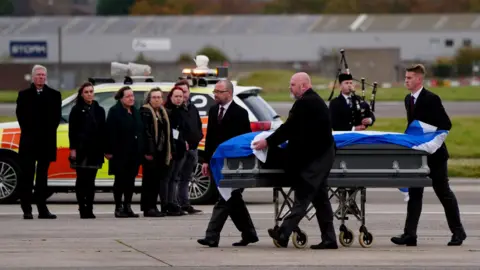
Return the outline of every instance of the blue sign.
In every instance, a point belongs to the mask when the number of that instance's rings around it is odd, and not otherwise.
[[[47,58],[48,50],[46,41],[10,41],[10,57],[15,58]]]

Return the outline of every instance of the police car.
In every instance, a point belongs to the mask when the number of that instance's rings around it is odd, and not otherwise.
[[[206,204],[214,202],[218,197],[217,189],[213,180],[201,174],[201,165],[203,161],[204,148],[209,108],[215,104],[212,92],[217,81],[228,76],[228,69],[223,67],[211,69],[205,65],[206,56],[197,56],[196,60],[197,64],[195,68],[182,70],[182,76],[188,79],[191,84],[191,101],[198,109],[202,120],[204,137],[199,146],[199,162],[192,172],[193,180],[190,185],[190,196],[192,204]],[[135,97],[135,106],[139,107],[143,105],[144,96],[146,92],[155,87],[160,87],[167,94],[176,82],[155,82],[154,77],[150,76],[151,68],[146,65],[112,63],[112,74],[118,75],[120,71],[127,71],[128,75],[119,82],[112,78],[88,78],[94,84],[95,94],[95,100],[107,111],[117,102],[114,98],[115,92],[123,86],[128,85],[133,89]],[[12,202],[18,200],[18,178],[20,171],[18,156],[18,148],[20,137],[20,130],[18,122],[0,123],[0,136],[1,140],[0,157],[0,203]],[[48,174],[48,184],[51,194],[58,192],[74,192],[76,175],[75,171],[70,168],[69,159],[68,120],[76,95],[75,94],[63,100],[62,105],[62,117],[60,125],[57,131],[57,161],[51,163]],[[248,111],[252,130],[259,131],[274,129],[282,124],[280,117],[266,101],[260,96],[261,88],[254,86],[238,86],[234,81],[234,101]],[[113,187],[113,176],[108,175],[108,161],[98,172],[96,182],[96,191],[111,192]],[[137,193],[141,184],[141,176],[142,170],[140,169],[136,182]]]

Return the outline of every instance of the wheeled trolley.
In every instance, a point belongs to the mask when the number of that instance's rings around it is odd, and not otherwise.
[[[365,218],[366,188],[389,188],[422,187],[431,186],[431,180],[428,176],[429,170],[427,163],[427,157],[428,153],[392,144],[358,144],[338,149],[328,180],[330,199],[337,198],[340,205],[334,213],[335,218],[341,221],[339,236],[339,242],[346,247],[353,245],[354,233],[345,224],[349,214],[361,222],[358,241],[364,249],[373,245],[373,234],[367,230]],[[275,218],[275,227],[289,214],[293,205],[293,198],[294,190],[283,169],[284,150],[279,148],[270,148],[265,164],[257,159],[255,155],[245,157],[224,159],[222,173],[223,177],[219,184],[220,187],[241,188],[273,188],[273,198]],[[303,248],[307,246],[308,240],[308,235],[298,227],[292,234],[293,245],[297,248]],[[310,221],[315,215],[310,204],[306,218]],[[360,204],[358,205],[355,199],[357,193],[360,193]],[[348,196],[349,189],[353,191],[352,196]],[[290,188],[286,193],[283,188]]]

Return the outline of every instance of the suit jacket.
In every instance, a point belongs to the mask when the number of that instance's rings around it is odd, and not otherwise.
[[[350,108],[345,97],[341,94],[330,102],[329,107],[330,112],[332,121],[332,127],[334,131],[351,131],[353,127],[361,124],[362,118],[360,112],[354,108]],[[368,104],[365,101],[360,104],[360,109],[365,111],[365,118],[372,118],[372,123],[367,126],[372,126],[376,119]],[[355,98],[359,98],[355,96],[352,100],[353,106],[355,106]]]
[[[57,155],[57,129],[59,125],[61,117],[61,107],[62,101],[60,92],[45,85],[39,95],[33,82],[29,88],[20,91],[16,101],[16,116],[20,126],[21,132],[19,150],[19,155],[26,155],[40,159],[44,159],[50,161],[56,161]]]
[[[210,163],[210,160],[215,151],[220,144],[232,138],[243,134],[252,132],[251,129],[248,113],[245,109],[240,106],[233,101],[232,102],[224,113],[221,123],[217,121],[220,106],[217,104],[211,107],[208,113],[208,117],[207,132],[205,142],[205,162]]]
[[[269,147],[275,147],[288,140],[287,153],[287,166],[286,170],[295,173],[297,173],[308,166],[311,162],[320,157],[334,145],[334,139],[332,133],[332,129],[329,110],[324,100],[315,92],[309,88],[300,99],[296,100],[291,109],[287,120],[272,134],[266,139]]]
[[[423,87],[417,99],[412,112],[410,102],[411,98],[411,94],[406,95],[404,102],[407,114],[408,125],[415,120],[421,121],[434,126],[441,130],[450,130],[452,126],[451,121],[444,108],[441,100],[439,96]],[[444,142],[441,147],[434,153],[428,157],[431,160],[446,161],[449,157],[449,153]]]

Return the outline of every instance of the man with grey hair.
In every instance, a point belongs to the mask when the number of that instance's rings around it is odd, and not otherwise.
[[[33,219],[31,204],[34,196],[37,206],[39,219],[55,219],[56,215],[52,214],[48,209],[46,203],[48,191],[48,170],[51,162],[56,161],[57,149],[57,129],[59,125],[61,117],[61,105],[62,101],[60,92],[51,88],[46,85],[47,69],[43,66],[39,65],[35,65],[32,70],[32,82],[29,88],[19,91],[16,103],[16,114],[21,130],[21,134],[19,148],[19,153],[21,172],[18,183],[22,210],[24,219]],[[33,184],[35,174],[35,192],[32,197]]]
[[[251,132],[249,117],[247,111],[233,101],[233,84],[227,80],[221,80],[216,84],[213,92],[215,100],[217,104],[211,107],[208,113],[208,122],[205,146],[205,162],[202,167],[202,173],[205,175],[212,175],[209,170],[209,163],[212,156],[218,146],[222,143],[234,137]],[[251,243],[255,243],[259,240],[249,212],[242,197],[243,189],[239,189],[232,192],[230,198],[226,201],[221,195],[214,207],[210,221],[207,228],[205,238],[197,240],[198,244],[211,247],[218,247],[221,231],[229,215],[237,228],[242,234],[242,239],[238,242],[233,244],[233,246],[245,246]]]

